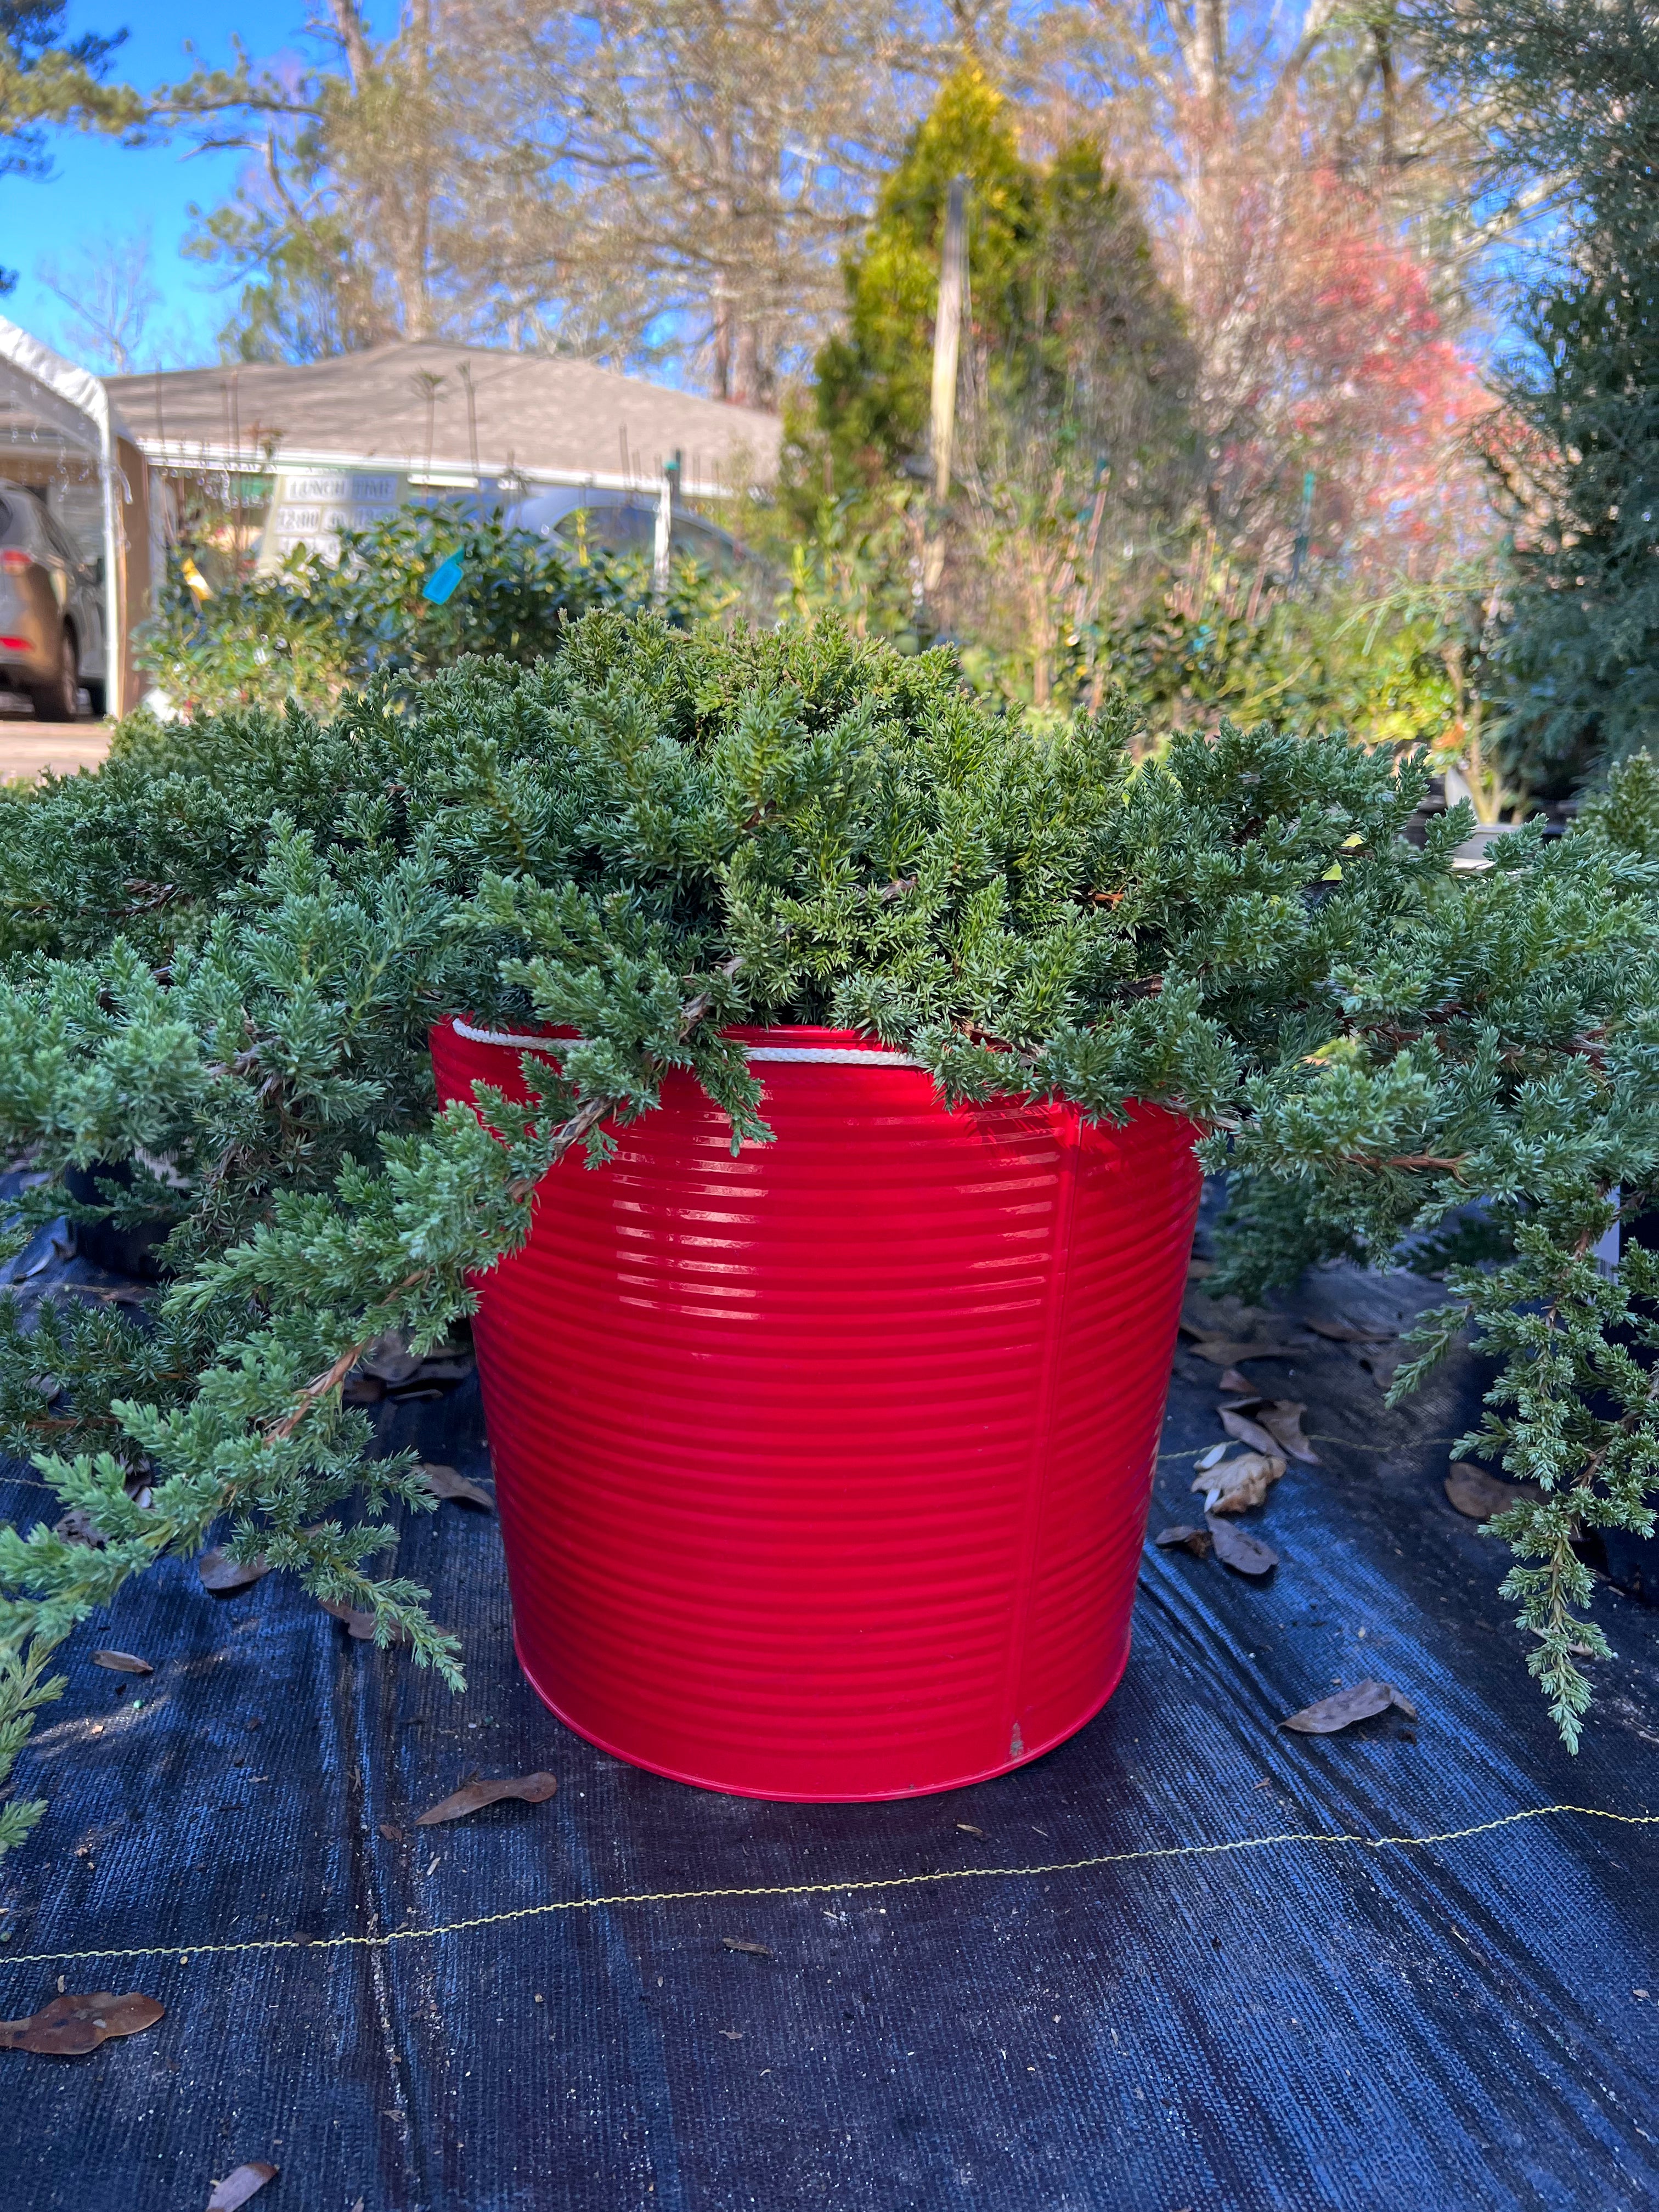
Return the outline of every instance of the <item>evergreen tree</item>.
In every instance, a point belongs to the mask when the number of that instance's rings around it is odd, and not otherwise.
[[[1021,435],[1042,422],[1064,424],[1092,471],[1103,443],[1121,444],[1127,412],[1132,444],[1180,442],[1190,366],[1178,313],[1152,267],[1150,243],[1131,193],[1104,172],[1098,146],[1072,141],[1045,167],[1021,158],[1008,104],[979,70],[969,66],[948,81],[879,196],[874,222],[844,265],[848,329],[822,347],[816,363],[816,419],[842,486],[874,482],[923,453],[929,425],[933,332],[946,197],[956,175],[967,178],[969,305],[964,346],[969,381],[979,380],[984,410]]]
[[[1475,15],[1431,7],[1424,18],[1443,58],[1479,103],[1487,125],[1492,183],[1528,211],[1534,247],[1522,260],[1530,277],[1517,309],[1528,351],[1508,364],[1505,394],[1525,434],[1492,449],[1515,501],[1516,583],[1503,682],[1512,765],[1539,790],[1561,792],[1587,774],[1652,744],[1659,732],[1659,12],[1646,0],[1501,0]]]
[[[48,173],[45,126],[67,124],[112,131],[134,129],[143,118],[143,103],[131,89],[106,82],[109,61],[126,33],[65,35],[65,0],[0,0],[0,178],[10,173],[40,176]],[[0,296],[15,287],[16,272],[0,266]]]

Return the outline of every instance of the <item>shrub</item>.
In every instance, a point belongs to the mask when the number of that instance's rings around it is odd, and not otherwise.
[[[651,1111],[665,1068],[688,1068],[731,1119],[733,1145],[767,1140],[756,1086],[722,1029],[737,1020],[821,1020],[863,1029],[920,1055],[949,1101],[1020,1090],[1109,1117],[1139,1097],[1190,1114],[1243,1187],[1241,1279],[1340,1250],[1384,1254],[1480,1194],[1508,1255],[1496,1273],[1458,1272],[1416,1372],[1469,1320],[1505,1358],[1479,1449],[1543,1486],[1500,1523],[1522,1559],[1510,1577],[1554,1713],[1571,1741],[1589,1693],[1575,1654],[1603,1650],[1573,1540],[1596,1522],[1643,1527],[1659,1442],[1649,1374],[1617,1334],[1659,1287],[1658,1263],[1637,1252],[1609,1279],[1589,1255],[1620,1207],[1659,1183],[1655,886],[1659,886],[1659,777],[1640,762],[1570,837],[1508,836],[1486,876],[1451,872],[1468,808],[1404,840],[1426,769],[1331,740],[1222,727],[1134,765],[1139,731],[1127,708],[1031,729],[972,697],[945,653],[905,658],[832,627],[725,636],[605,611],[574,623],[553,660],[468,662],[394,698],[384,681],[322,720],[249,711],[137,736],[105,769],[0,805],[0,1134],[45,1179],[23,1201],[24,1229],[62,1210],[64,1171],[111,1162],[131,1175],[119,1206],[167,1217],[171,1285],[151,1317],[56,1312],[45,1345],[0,1327],[0,1409],[8,1440],[103,1539],[0,1530],[0,1761],[9,1765],[42,1698],[50,1649],[134,1571],[221,1531],[234,1557],[261,1554],[459,1681],[459,1656],[410,1583],[369,1571],[394,1540],[386,1510],[430,1505],[405,1459],[377,1459],[340,1386],[383,1331],[428,1346],[473,1304],[472,1281],[526,1236],[540,1177],[574,1145],[602,1166],[617,1123]],[[425,1036],[434,1018],[465,1008],[493,1023],[574,1029],[559,1074],[530,1059],[531,1103],[435,1111]],[[40,1805],[0,1809],[0,1845],[26,1833]],[[36,1383],[46,1355],[62,1390],[48,1407]]]
[[[346,688],[381,674],[419,678],[470,655],[498,656],[525,665],[556,652],[565,623],[598,608],[646,607],[653,598],[650,561],[508,529],[499,514],[479,520],[453,506],[404,507],[362,531],[341,530],[339,560],[297,548],[273,574],[227,580],[204,602],[187,585],[182,556],[170,559],[156,618],[149,625],[139,658],[149,679],[185,717],[258,703],[279,708],[290,698],[315,712],[327,712]],[[666,608],[671,618],[688,622],[720,612],[734,594],[685,559],[676,561]],[[422,589],[445,561],[460,556],[459,582],[441,604],[425,599]]]

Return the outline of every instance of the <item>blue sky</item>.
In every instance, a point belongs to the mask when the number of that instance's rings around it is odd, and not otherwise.
[[[45,181],[0,177],[0,262],[19,272],[17,289],[0,302],[0,312],[50,343],[61,343],[62,310],[35,274],[43,258],[72,269],[79,255],[102,239],[149,230],[153,276],[164,301],[157,318],[170,366],[216,358],[216,333],[228,313],[232,293],[216,289],[211,273],[180,256],[191,202],[211,206],[232,191],[243,156],[232,154],[192,154],[183,140],[134,152],[101,137],[62,132],[54,136],[52,175]],[[208,64],[228,63],[235,34],[258,57],[298,52],[305,0],[72,0],[65,18],[70,33],[127,28],[128,40],[115,58],[115,72],[142,88],[177,79],[188,71],[187,40]],[[395,0],[378,0],[368,11],[376,27],[396,17]]]

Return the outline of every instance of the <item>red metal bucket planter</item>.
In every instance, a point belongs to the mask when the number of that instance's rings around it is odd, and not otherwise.
[[[529,1243],[483,1280],[475,1332],[521,1662],[539,1696],[577,1732],[630,1762],[707,1788],[786,1801],[882,1799],[950,1789],[1009,1770],[1055,1746],[1100,1710],[1127,1662],[1133,1596],[1200,1181],[1188,1123],[1143,1107],[1121,1128],[1086,1123],[1071,1108],[1007,1103],[945,1111],[926,1072],[852,1032],[797,1027],[744,1031],[777,1142],[731,1155],[728,1124],[687,1075],[667,1076],[661,1108],[619,1133],[616,1158],[598,1172],[570,1156],[545,1179]],[[440,1097],[471,1101],[478,1078],[522,1097],[519,1042],[448,1022],[432,1035]]]

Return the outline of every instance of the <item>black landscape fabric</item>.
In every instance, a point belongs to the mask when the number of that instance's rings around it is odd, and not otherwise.
[[[1309,1340],[1305,1352],[1251,1370],[1270,1395],[1301,1399],[1322,1466],[1294,1464],[1245,1526],[1280,1554],[1272,1578],[1253,1583],[1184,1549],[1146,1551],[1131,1669],[1107,1710],[1065,1747],[1012,1777],[945,1796],[863,1807],[792,1807],[700,1794],[599,1754],[547,1715],[516,1671],[496,1522],[463,1503],[412,1522],[398,1557],[465,1642],[471,1686],[464,1698],[363,1641],[276,1576],[216,1598],[186,1562],[165,1565],[64,1647],[69,1687],[20,1763],[19,1790],[52,1801],[34,1838],[0,1866],[0,2016],[34,2013],[58,1991],[141,1990],[167,2008],[161,2024],[76,2059],[0,2051],[0,2169],[8,2212],[195,2208],[243,2161],[275,2165],[259,2212],[729,2212],[813,2206],[848,2212],[1266,2212],[1650,2206],[1659,2200],[1659,1831],[1550,1806],[1644,1815],[1659,1805],[1659,1613],[1604,1589],[1601,1610],[1618,1654],[1577,1759],[1556,1741],[1497,1589],[1502,1550],[1445,1502],[1446,1445],[1472,1412],[1480,1376],[1466,1358],[1398,1413],[1382,1400],[1395,1346]],[[1216,1368],[1180,1354],[1150,1531],[1203,1519],[1192,1455],[1218,1439]],[[384,1407],[383,1434],[488,1482],[475,1382],[436,1402]],[[1333,1270],[1285,1309],[1395,1328],[1436,1285]],[[1285,1716],[1370,1677],[1411,1700],[1331,1737],[1286,1734]],[[465,1782],[553,1772],[550,1801],[496,1802],[461,1822],[416,1829],[416,1816]],[[0,1506],[26,1523],[55,1503],[8,1462]],[[155,1954],[32,1964],[22,1954],[157,1947]],[[152,1663],[145,1678],[94,1664],[111,1647]],[[398,1930],[390,1946],[337,1946],[331,1938]],[[93,1270],[56,1261],[30,1290]]]

